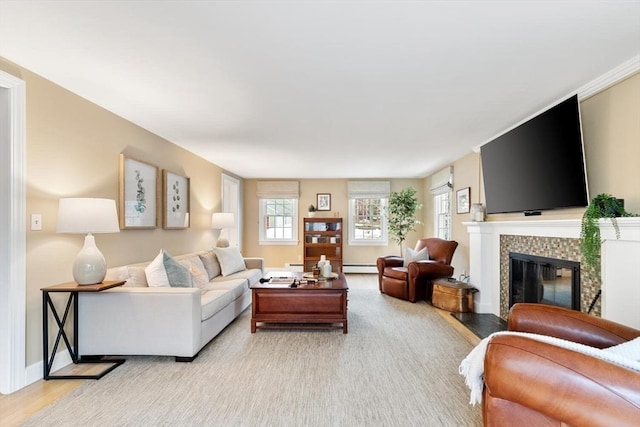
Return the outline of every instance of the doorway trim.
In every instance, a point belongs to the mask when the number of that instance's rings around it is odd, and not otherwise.
[[[236,228],[229,230],[229,240],[231,246],[236,246],[242,251],[242,212],[240,200],[241,200],[240,181],[232,176],[222,173],[222,212],[230,212],[234,214]]]
[[[0,393],[8,394],[26,386],[26,338],[26,175],[26,82],[1,70],[0,71],[0,114],[7,125],[0,135],[0,234],[7,237],[0,242]]]

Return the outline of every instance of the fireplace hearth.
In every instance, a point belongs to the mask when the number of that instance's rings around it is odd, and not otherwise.
[[[509,307],[516,303],[538,303],[552,305],[580,311],[580,263],[572,261],[513,252],[509,252]]]

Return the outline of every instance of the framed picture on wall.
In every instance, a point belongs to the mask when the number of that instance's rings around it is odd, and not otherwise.
[[[470,213],[470,187],[465,188],[461,189],[456,192],[457,208],[456,212],[459,214]]]
[[[317,210],[320,211],[330,211],[331,209],[331,194],[327,193],[318,193],[317,196]]]
[[[163,173],[163,229],[184,229],[188,228],[190,224],[189,213],[189,204],[190,178],[171,172],[165,170]]]
[[[156,228],[158,224],[158,195],[159,169],[153,165],[121,154],[119,169],[119,220],[121,229],[149,229]]]

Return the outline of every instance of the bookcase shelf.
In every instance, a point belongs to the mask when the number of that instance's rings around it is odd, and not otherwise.
[[[342,256],[343,235],[342,218],[304,218],[304,236],[303,263],[304,271],[309,272],[320,259],[321,255],[325,255],[327,261],[331,263],[333,272],[342,272],[343,263]]]

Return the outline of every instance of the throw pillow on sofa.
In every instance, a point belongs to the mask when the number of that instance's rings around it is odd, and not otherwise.
[[[199,259],[200,258],[204,266],[206,271],[207,271],[209,280],[211,280],[221,274],[221,270],[220,265],[216,256],[212,250],[207,252],[199,255]]]
[[[208,274],[201,260],[198,256],[193,256],[186,259],[180,260],[180,264],[187,268],[190,274],[192,279],[193,285],[203,290],[206,290],[206,286],[209,282]]]
[[[124,266],[119,268],[118,273],[118,280],[125,281],[124,287],[146,287],[148,286],[144,267],[132,266]]]
[[[182,265],[162,249],[158,255],[145,269],[145,273],[149,287],[193,287],[191,275],[188,269]]]
[[[405,253],[403,266],[406,267],[412,262],[417,261],[428,260],[429,258],[428,252],[426,247],[417,252],[411,248],[406,248]]]
[[[227,276],[236,272],[243,271],[247,269],[242,255],[237,247],[217,247],[212,249],[219,261],[223,277]]]

